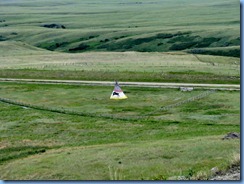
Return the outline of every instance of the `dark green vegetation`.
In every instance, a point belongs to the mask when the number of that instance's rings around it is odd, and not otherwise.
[[[12,40],[24,42],[34,46],[54,51],[74,52],[95,51],[129,51],[152,52],[179,51],[183,50],[191,53],[221,55],[226,56],[240,57],[240,2],[236,0],[219,0],[215,1],[209,0],[202,1],[196,0],[165,1],[155,0],[149,2],[145,0],[137,1],[126,0],[122,1],[104,0],[105,1],[91,0],[76,1],[72,0],[32,1],[22,0],[21,2],[17,1],[7,1],[5,0],[0,2],[0,41]]]
[[[129,98],[123,101],[108,100],[113,87],[79,86],[1,83],[0,96],[18,102],[53,108],[71,110],[78,112],[91,113],[93,117],[63,114],[42,110],[38,110],[4,103],[0,102],[0,119],[1,123],[0,130],[1,149],[0,158],[1,179],[113,179],[118,171],[117,179],[167,179],[174,175],[195,176],[200,172],[204,172],[207,176],[212,167],[226,168],[233,154],[239,152],[239,140],[233,140],[225,141],[220,139],[230,132],[240,132],[239,92],[225,91],[217,91],[201,99],[184,104],[165,111],[159,110],[164,106],[176,103],[198,95],[206,91],[197,90],[190,92],[181,92],[177,89],[122,87]],[[113,118],[100,117],[100,115],[113,115]]]

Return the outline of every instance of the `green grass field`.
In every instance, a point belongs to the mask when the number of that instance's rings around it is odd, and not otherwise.
[[[43,180],[52,179],[85,180],[90,179],[95,180],[122,179],[129,180],[152,179],[167,179],[176,175],[183,175],[190,178],[189,172],[195,175],[200,172],[205,172],[209,177],[211,168],[216,166],[223,169],[227,167],[233,154],[239,153],[239,140],[220,140],[229,132],[240,132],[239,92],[223,91],[217,91],[201,99],[180,105],[165,111],[161,110],[161,107],[183,101],[204,92],[201,89],[186,93],[173,89],[127,87],[123,88],[129,99],[122,101],[113,101],[109,99],[112,87],[78,86],[1,83],[0,96],[15,101],[47,107],[58,108],[91,114],[94,117],[62,114],[51,112],[47,110],[37,110],[9,104],[1,103],[0,119],[1,123],[0,131],[1,139],[1,179],[39,179]],[[119,117],[128,118],[123,120]],[[120,175],[115,176],[118,171]]]
[[[222,172],[228,169],[240,153],[240,139],[221,140],[229,132],[240,132],[240,91],[217,90],[211,91],[196,89],[190,92],[182,92],[178,89],[121,86],[128,99],[115,101],[109,99],[114,86],[102,86],[51,84],[37,84],[10,82],[0,82],[0,180],[173,180],[180,176],[190,180],[208,180],[212,175],[211,168],[218,167]],[[0,0],[0,78],[77,80],[98,81],[168,82],[210,84],[240,84],[240,2],[236,0],[204,0],[163,0],[141,1],[129,0],[118,1],[110,0],[84,0],[80,1],[68,0],[17,1],[13,0]]]

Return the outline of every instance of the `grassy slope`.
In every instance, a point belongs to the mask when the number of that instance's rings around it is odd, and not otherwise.
[[[131,1],[115,2],[110,0],[104,1],[87,1],[77,2],[69,0],[61,1],[44,1],[40,2],[26,1],[17,2],[2,1],[0,8],[2,15],[0,21],[0,41],[0,77],[25,78],[72,79],[83,80],[114,80],[172,82],[221,83],[240,83],[239,58],[240,35],[239,30],[239,2],[233,0],[219,1],[209,1],[200,2],[195,0],[187,1],[156,1],[151,2],[143,1]],[[93,51],[160,51],[153,54],[144,53],[112,53],[102,52],[72,55],[49,52],[35,47],[35,46],[54,51],[74,52]],[[55,29],[42,27],[43,24],[57,23],[65,25],[66,29]],[[182,55],[182,52],[170,53],[163,55],[161,51],[182,51],[195,54],[193,55]],[[198,54],[226,55],[237,57],[205,57]]]
[[[164,112],[158,110],[162,106],[178,102],[201,93],[203,91],[194,91],[190,93],[182,93],[178,90],[166,89],[155,89],[128,87],[123,88],[129,98],[125,101],[109,101],[111,87],[71,86],[60,85],[10,84],[2,83],[0,93],[2,97],[24,102],[52,107],[61,107],[83,112],[89,111],[98,115],[108,113],[126,117],[145,115],[154,110],[158,111],[150,115],[149,119],[132,119],[127,120],[109,119],[98,117],[93,118],[55,113],[19,107],[2,103],[0,114],[1,125],[0,130],[1,150],[0,154],[1,162],[1,179],[111,179],[110,170],[113,176],[116,169],[121,168],[122,179],[161,179],[176,175],[183,175],[187,176],[200,171],[208,172],[213,167],[226,168],[232,155],[239,152],[239,140],[224,141],[220,139],[230,131],[239,132],[240,112],[239,92],[220,91],[202,99],[176,107]]]
[[[197,0],[165,1],[161,1],[157,0],[150,2],[143,0],[139,2],[126,0],[116,2],[111,0],[91,2],[87,0],[80,2],[70,0],[54,1],[55,0],[38,2],[30,1],[12,2],[2,1],[0,5],[1,19],[6,21],[0,23],[1,28],[0,32],[1,40],[16,40],[29,43],[29,44],[51,50],[70,52],[80,52],[92,50],[111,51],[165,51],[183,50],[188,49],[188,52],[220,55],[239,56],[240,37],[239,26],[240,22],[239,1],[235,0],[220,0],[214,1],[208,0],[201,2]],[[64,25],[67,29],[54,29],[41,27],[41,25],[55,23]],[[207,51],[201,48],[216,48],[215,51]],[[228,47],[223,52],[222,47]]]
[[[9,78],[33,78],[56,79],[90,80],[101,80],[140,81],[174,82],[201,83],[233,83],[238,84],[240,80],[240,59],[235,57],[212,56],[195,54],[188,54],[181,52],[170,52],[164,53],[156,52],[152,53],[126,52],[91,52],[72,54],[47,51],[47,50],[37,48],[20,42],[10,41],[3,42],[0,42],[0,77]]]
[[[205,177],[210,174],[209,169],[217,165],[222,169],[226,167],[230,162],[225,157],[231,158],[232,152],[239,152],[238,147],[239,143],[235,140],[231,141],[221,141],[219,136],[208,137],[189,139],[177,141],[162,140],[158,141],[148,141],[133,143],[109,144],[100,146],[76,147],[59,149],[17,160],[0,167],[2,171],[2,178],[14,180],[16,179],[29,180],[110,180],[114,179],[131,180],[159,180],[166,179],[170,176],[178,175],[189,177],[195,175],[201,171],[206,173]],[[211,152],[215,152],[214,158]],[[208,152],[204,152],[207,148]]]

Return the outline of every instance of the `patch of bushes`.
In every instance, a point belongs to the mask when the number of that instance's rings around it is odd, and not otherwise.
[[[220,49],[222,48],[216,49],[216,48],[214,49],[194,49],[187,51],[187,53],[196,54],[201,54],[212,55],[225,56],[236,57],[240,57],[240,48],[231,48],[225,49],[227,48]]]
[[[218,41],[222,39],[220,38],[210,37],[208,38],[204,38],[200,40],[199,41],[196,45],[195,47],[198,48],[204,47],[208,47],[210,45],[215,42],[219,42]]]
[[[128,36],[123,35],[123,36],[113,38],[116,40],[127,37]]]
[[[70,52],[82,51],[85,50],[90,47],[90,46],[83,43],[82,43],[77,47],[69,49]]]
[[[4,37],[5,36],[0,35],[0,41],[6,41],[8,39]]]
[[[213,37],[203,38],[199,36],[179,35],[178,36],[171,39],[166,43],[172,43],[174,44],[169,47],[169,50],[183,50],[188,49],[194,46],[195,48],[199,48],[208,47],[213,43],[218,42],[222,39],[220,38]]]
[[[63,46],[65,46],[69,44],[68,42],[63,42],[61,43],[57,43],[55,44],[56,48]]]
[[[174,34],[166,33],[160,33],[156,35],[156,38],[163,39],[171,38],[175,36]]]
[[[158,48],[156,47],[158,46],[162,46],[163,44],[164,48],[163,51],[173,51],[184,50],[194,48],[201,48],[208,47],[213,43],[219,42],[222,38],[211,37],[203,38],[197,35],[195,36],[191,36],[190,33],[192,32],[179,32],[174,34],[168,33],[159,33],[153,36],[146,37],[142,38],[129,38],[125,40],[123,40],[119,42],[114,42],[106,43],[112,40],[107,39],[101,40],[100,41],[101,44],[95,49],[105,49],[111,51],[121,51],[132,50],[142,52],[151,52],[162,51],[162,47]],[[124,38],[126,36],[122,36],[120,37],[115,37],[114,40],[117,40],[121,38]],[[162,39],[167,39],[167,41],[163,42],[162,43]],[[220,45],[224,43],[218,43],[216,44],[222,46]]]
[[[203,48],[208,47],[214,43],[214,46],[219,46],[223,47],[224,44],[226,44],[222,38],[214,37],[208,37],[204,38],[197,35],[191,35],[192,32],[179,32],[175,33],[158,33],[154,35],[146,37],[136,38],[131,38],[119,40],[119,39],[124,38],[129,36],[127,35],[119,36],[109,39],[107,38],[99,41],[95,46],[89,45],[90,46],[89,50],[94,50],[92,49],[101,50],[99,49],[110,51],[128,51],[151,52],[158,52],[177,51],[191,49]],[[241,55],[233,49],[230,53],[220,53],[208,52],[207,54],[213,55],[236,56]],[[228,45],[233,44],[238,44],[238,38],[228,41]],[[198,53],[200,54],[204,51],[200,50],[194,50],[189,53]],[[81,49],[75,49],[75,51],[83,50],[88,49],[85,47]],[[118,40],[120,41],[114,41]]]
[[[193,40],[192,41],[196,39],[197,38],[199,38],[199,36],[195,36],[183,35],[179,35],[181,36],[177,36],[169,40],[168,43],[183,42],[188,42],[189,40]]]
[[[98,37],[100,35],[92,35],[88,37],[88,39],[92,39]]]
[[[178,43],[174,44],[171,46],[170,46],[169,50],[184,50],[189,48],[197,44],[197,42],[181,42],[183,43]]]
[[[101,44],[103,42],[107,42],[111,40],[107,39],[103,39],[105,40],[100,40]]]
[[[191,177],[197,172],[193,169],[191,167],[187,172],[186,177],[185,175],[186,179],[189,179],[190,181]]]
[[[229,41],[229,45],[232,46],[237,46],[235,45],[239,46],[240,44],[240,37],[235,38],[237,39],[233,39]]]
[[[141,38],[135,39],[130,41],[132,45],[141,45],[139,44],[150,42],[154,40],[156,38],[154,37],[147,37],[145,38]]]
[[[62,29],[66,29],[66,27],[64,25],[60,24],[56,24],[52,23],[54,24],[45,24],[41,27],[49,28],[53,28],[60,29],[61,28]]]
[[[56,47],[57,48],[56,44],[54,43],[50,43],[44,42],[46,43],[40,43],[42,44],[38,45],[38,47],[53,51]]]
[[[60,43],[43,43],[39,45],[39,47],[44,48],[48,50],[54,51],[56,49],[60,47],[64,47],[68,45],[70,43],[68,42],[62,42]]]

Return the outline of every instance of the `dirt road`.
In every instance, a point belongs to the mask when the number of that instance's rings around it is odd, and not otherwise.
[[[172,83],[152,82],[125,82],[121,81],[118,83],[122,86],[128,86],[147,87],[152,87],[171,88],[188,87],[192,87],[198,89],[209,89],[228,90],[240,90],[240,85],[230,84],[204,84],[184,83]],[[4,78],[0,78],[0,82],[11,82],[30,83],[36,83],[55,84],[69,84],[86,85],[90,85],[109,86],[113,86],[115,82],[113,81],[91,81],[71,80],[56,80],[36,79],[22,79]]]

